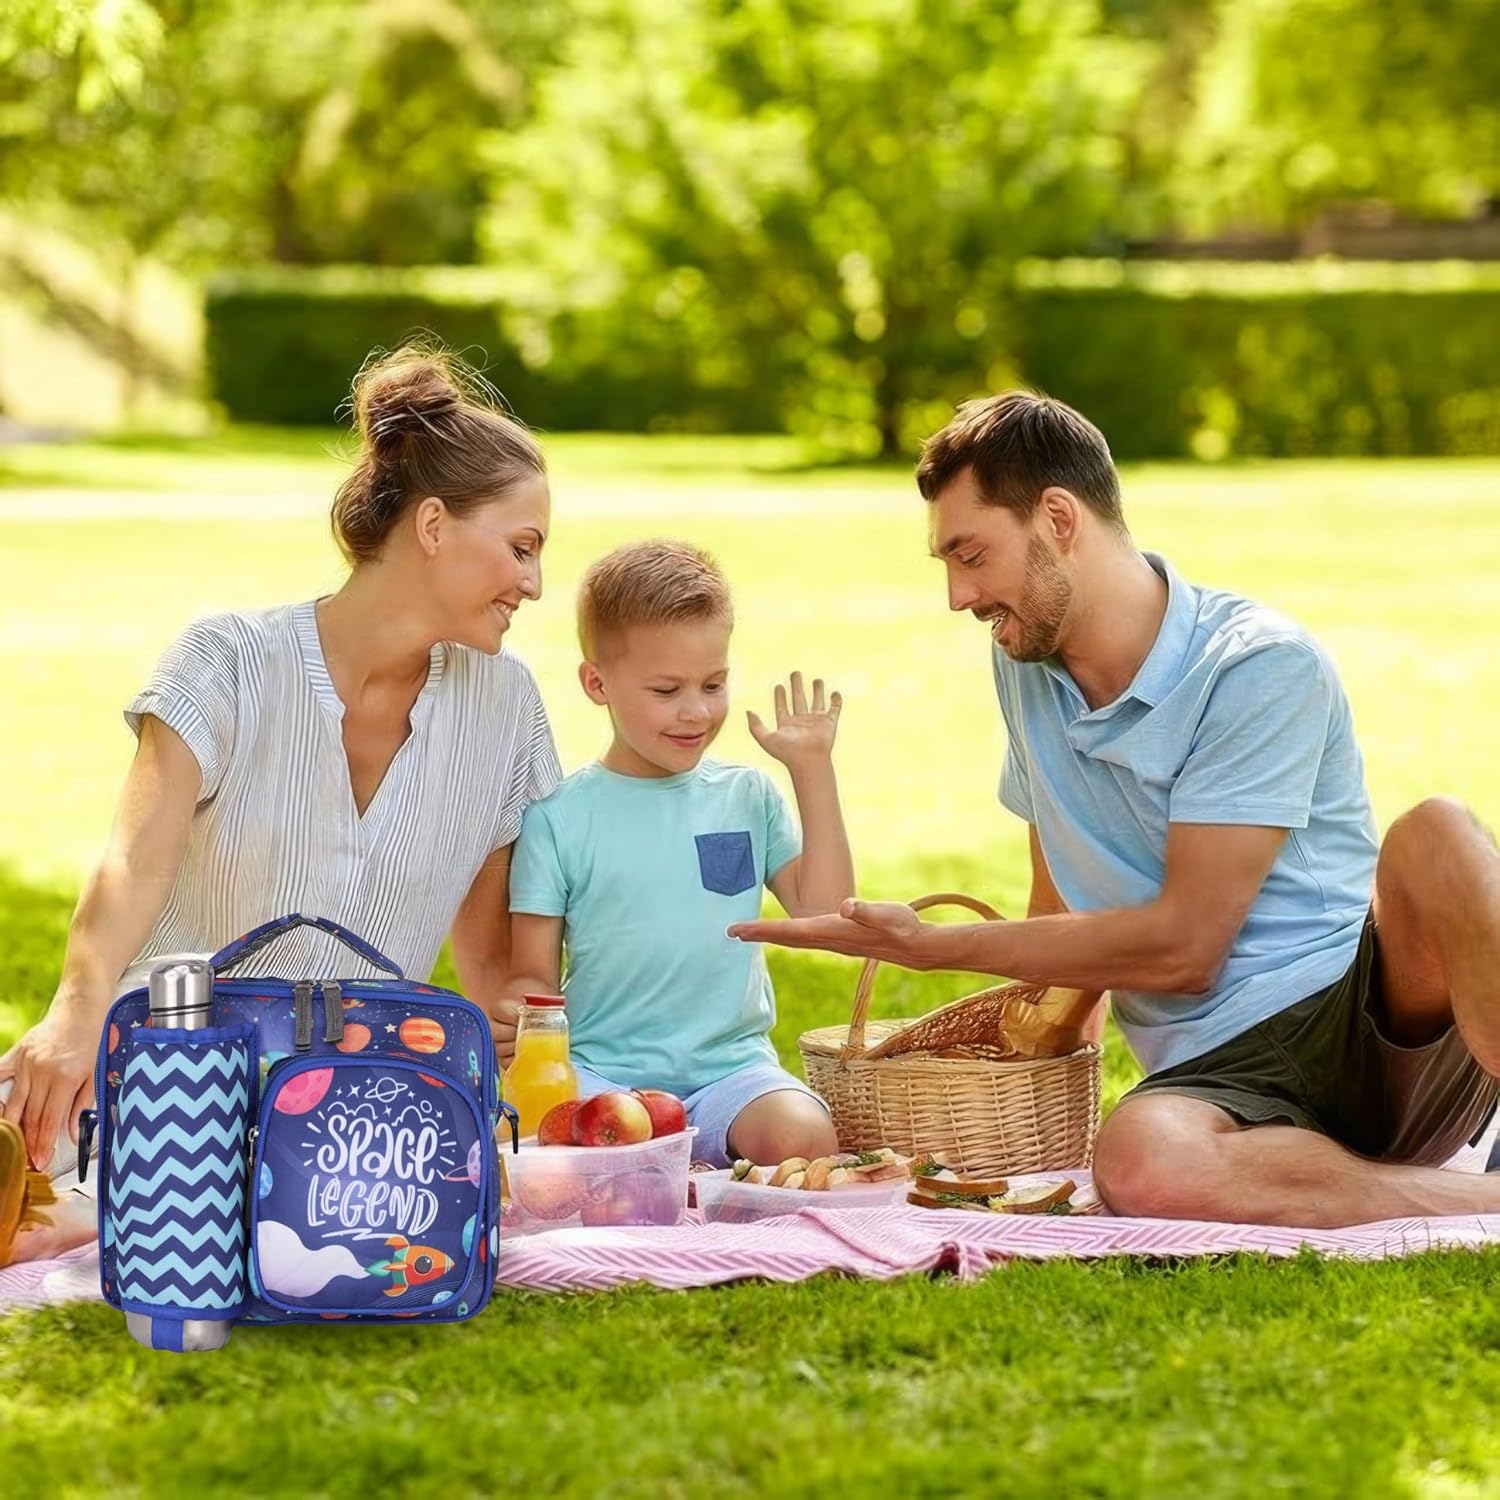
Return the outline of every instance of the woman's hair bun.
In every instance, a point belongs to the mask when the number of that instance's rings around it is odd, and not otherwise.
[[[385,460],[397,459],[409,438],[433,433],[442,419],[459,412],[465,397],[443,354],[420,348],[406,348],[366,363],[353,383],[352,401],[357,426],[368,448]]]
[[[355,377],[349,404],[361,437],[361,454],[336,495],[330,521],[340,548],[353,565],[374,559],[409,504],[428,496],[439,498],[457,516],[502,498],[528,480],[545,475],[545,460],[539,445],[523,423],[503,409],[503,400],[478,371],[426,334],[392,351],[375,351]]]

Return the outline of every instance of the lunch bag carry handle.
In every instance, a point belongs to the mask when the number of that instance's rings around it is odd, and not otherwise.
[[[312,926],[337,939],[371,964],[399,980],[406,979],[401,968],[347,928],[330,918],[290,914],[262,924],[223,948],[212,957],[210,963],[216,974],[223,975],[231,968],[248,960],[286,932],[301,926]]]

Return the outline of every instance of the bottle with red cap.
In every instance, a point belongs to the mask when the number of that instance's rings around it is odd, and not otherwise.
[[[564,997],[557,995],[537,995],[525,994],[518,1025],[514,1058],[504,1077],[504,1098],[518,1111],[521,1136],[534,1135],[543,1117],[557,1104],[578,1098],[578,1081],[569,1053],[569,1033]]]

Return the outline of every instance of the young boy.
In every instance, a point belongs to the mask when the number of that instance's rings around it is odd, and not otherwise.
[[[579,595],[580,679],[587,697],[609,711],[614,736],[605,754],[527,810],[511,869],[512,961],[508,995],[557,990],[565,948],[567,1013],[582,1097],[616,1088],[660,1088],[682,1096],[697,1134],[695,1156],[721,1166],[738,1155],[762,1163],[833,1153],[838,1144],[825,1105],[780,1065],[769,1037],[775,1004],[762,948],[728,938],[729,923],[757,917],[765,884],[792,916],[832,912],[855,890],[831,757],[841,700],[815,680],[810,704],[799,673],[775,690],[776,728],[748,714],[749,729],[761,746],[789,769],[802,823],[803,841],[776,785],[760,770],[703,759],[726,720],[732,609],[726,580],[709,556],[681,542],[653,541],[624,546],[589,567]]]

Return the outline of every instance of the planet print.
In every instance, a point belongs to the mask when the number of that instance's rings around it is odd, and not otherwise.
[[[455,1170],[445,1174],[443,1180],[456,1182],[479,1183],[481,1179],[482,1159],[480,1142],[476,1140],[470,1147],[464,1168]]]
[[[294,1075],[281,1084],[273,1102],[273,1108],[278,1112],[289,1115],[305,1114],[317,1106],[327,1093],[333,1078],[333,1068],[314,1068]]]
[[[461,1238],[462,1248],[466,1254],[471,1253],[476,1224],[476,1216],[470,1216],[463,1228]]]
[[[258,1181],[258,1197],[263,1199],[269,1195],[272,1190],[273,1182],[272,1172],[268,1162],[262,1161]]]
[[[402,1022],[398,1034],[401,1044],[414,1052],[431,1054],[441,1050],[446,1040],[444,1029],[435,1019],[423,1016],[412,1016]]]
[[[434,1293],[431,1299],[431,1305],[436,1306],[446,1302],[451,1299],[453,1294],[451,1290],[443,1289]]]
[[[346,1022],[343,1029],[343,1039],[336,1044],[338,1050],[343,1053],[356,1053],[368,1046],[371,1040],[371,1032],[369,1027],[359,1023],[350,1023]]]
[[[120,1038],[119,1026],[112,1022],[109,1027],[108,1036],[107,1051],[111,1054],[117,1049]]]

